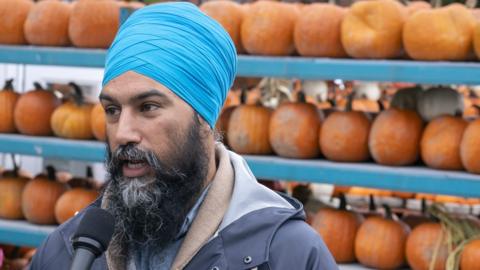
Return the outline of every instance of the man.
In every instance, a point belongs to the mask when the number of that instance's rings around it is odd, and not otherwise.
[[[304,221],[305,216],[301,203],[284,195],[280,195],[258,184],[242,157],[227,150],[222,144],[215,141],[214,126],[236,72],[236,53],[233,43],[221,26],[188,3],[165,3],[149,6],[135,12],[121,27],[108,53],[102,91],[100,98],[106,114],[108,143],[106,167],[110,178],[102,195],[91,207],[103,207],[114,215],[116,223],[114,235],[106,253],[96,260],[91,269],[286,269],[338,269],[320,237]],[[68,269],[72,260],[73,251],[70,241],[82,217],[83,212],[57,228],[40,247],[31,264],[31,269]]]

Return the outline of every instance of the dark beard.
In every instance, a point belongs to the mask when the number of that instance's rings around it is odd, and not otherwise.
[[[179,232],[188,212],[202,191],[208,168],[208,156],[200,136],[200,123],[196,115],[193,122],[184,138],[169,158],[168,165],[163,162],[151,151],[142,151],[132,144],[121,146],[112,154],[107,141],[107,160],[106,167],[110,178],[107,189],[109,194],[107,210],[113,214],[116,222],[114,235],[112,241],[116,247],[113,252],[126,256],[129,247],[136,247],[149,244],[161,249],[173,242]],[[122,176],[122,167],[125,159],[136,160],[142,160],[148,163],[155,173],[155,176],[144,176],[140,178],[126,178]]]

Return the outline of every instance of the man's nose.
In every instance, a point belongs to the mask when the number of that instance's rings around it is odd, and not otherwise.
[[[141,137],[138,127],[133,115],[127,109],[121,113],[118,124],[117,130],[115,135],[117,144],[120,145],[126,145],[131,143],[136,144],[140,143]]]

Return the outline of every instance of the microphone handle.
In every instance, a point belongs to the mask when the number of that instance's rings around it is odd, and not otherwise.
[[[75,253],[70,270],[89,270],[96,256],[88,249],[83,248],[80,248],[76,249]]]

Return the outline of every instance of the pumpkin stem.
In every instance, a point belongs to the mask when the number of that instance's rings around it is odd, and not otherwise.
[[[47,172],[47,176],[49,180],[55,181],[56,179],[56,171],[54,167],[50,165],[49,164],[46,168]]]
[[[86,177],[90,179],[93,178],[93,172],[91,166],[87,166],[86,171]]]
[[[354,98],[355,93],[353,92],[351,93],[347,96],[346,110],[345,108],[346,113],[347,112],[351,112],[353,109],[353,103],[355,96]]]
[[[246,104],[247,96],[247,92],[246,88],[242,87],[241,89],[240,100],[240,104],[242,105]]]
[[[14,79],[10,79],[5,81],[5,86],[4,84],[3,90],[10,90],[10,91],[14,90],[13,83]]]
[[[301,89],[297,94],[297,102],[302,103],[306,103],[306,97],[303,91]]]
[[[369,196],[369,210],[370,212],[374,212],[378,209],[377,208],[375,204],[374,196],[371,193]]]
[[[383,204],[382,207],[384,208],[385,212],[385,218],[391,220],[393,220],[393,214],[391,209],[387,204]]]
[[[334,85],[328,87],[328,91],[329,95],[331,92],[332,96],[328,95],[327,102],[329,102],[333,109],[334,108],[335,108],[337,104],[336,103],[336,86]]]
[[[463,115],[463,113],[461,109],[457,109],[454,114],[455,117],[462,117]]]
[[[35,90],[44,90],[44,89],[40,83],[39,82],[35,82],[33,83]]]
[[[346,198],[344,193],[343,192],[339,194],[340,204],[338,209],[341,210],[347,210],[347,203]]]
[[[385,110],[385,107],[381,99],[380,99],[376,101],[378,102],[377,103],[379,107],[379,111],[381,112]]]
[[[14,168],[12,173],[14,177],[18,177],[18,170],[19,170],[17,162],[16,164],[15,156],[12,152],[11,157],[13,165]]]
[[[73,96],[75,103],[79,106],[83,105],[84,103],[84,99],[82,91],[80,87],[76,83],[72,82],[71,81],[68,85],[72,87],[74,91],[74,95]]]
[[[426,216],[428,215],[428,211],[427,202],[425,198],[422,198],[421,203],[421,211],[422,215]]]

